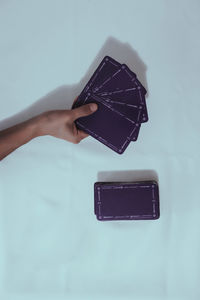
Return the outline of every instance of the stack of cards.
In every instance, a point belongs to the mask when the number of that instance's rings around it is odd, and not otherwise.
[[[94,185],[94,212],[98,220],[102,221],[117,220],[152,220],[160,218],[159,199],[159,192],[158,185],[156,181],[144,181],[142,182],[96,182]]]
[[[123,153],[131,141],[135,141],[137,140],[141,124],[148,121],[148,116],[145,98],[146,91],[137,78],[135,73],[130,70],[127,65],[121,64],[107,55],[102,61],[81,93],[72,108],[75,108],[88,103],[96,103],[98,106],[98,110],[91,115],[86,117],[82,117],[76,120],[76,126],[87,133],[119,154]]]

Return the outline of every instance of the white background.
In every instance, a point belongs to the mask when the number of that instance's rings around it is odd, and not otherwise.
[[[4,300],[52,300],[68,299],[72,300],[153,299],[200,299],[200,213],[199,178],[200,154],[199,131],[200,127],[199,112],[200,42],[199,38],[200,22],[200,1],[196,0],[155,0],[148,1],[120,0],[67,0],[0,0],[0,121],[0,130],[46,110],[70,108],[73,100],[80,92],[104,56],[110,55],[121,63],[126,63],[136,74],[148,90],[147,103],[150,121],[143,125],[137,143],[131,143],[123,155],[119,155],[91,137],[76,145],[48,136],[34,139],[0,162],[0,297]],[[99,180],[133,180],[154,178],[159,179],[161,216],[158,221],[140,221],[98,222],[93,212],[93,183]]]

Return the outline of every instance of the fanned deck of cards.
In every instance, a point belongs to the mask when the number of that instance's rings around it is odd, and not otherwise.
[[[131,141],[136,141],[140,130],[141,124],[148,121],[148,116],[145,98],[146,90],[137,78],[136,74],[128,68],[127,64],[121,64],[109,56],[105,56],[87,84],[72,107],[75,108],[88,103],[97,103],[99,109],[91,115],[77,119],[75,123],[78,128],[84,131],[119,154],[122,154],[128,146]]]

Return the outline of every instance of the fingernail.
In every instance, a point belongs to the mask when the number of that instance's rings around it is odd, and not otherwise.
[[[93,103],[91,103],[90,106],[90,110],[92,111],[96,111],[98,107],[97,104]]]

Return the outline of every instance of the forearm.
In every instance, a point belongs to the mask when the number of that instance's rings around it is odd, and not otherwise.
[[[42,113],[42,114],[24,122],[16,125],[10,128],[0,131],[0,160],[1,160],[16,149],[21,146],[25,144],[34,138],[38,136],[48,135],[68,141],[74,143],[78,143],[83,139],[88,136],[88,134],[77,128],[74,122],[77,118],[90,115],[99,108],[96,103],[91,103],[72,110],[59,110],[49,111]]]
[[[40,124],[42,121],[42,116],[38,116],[22,123],[16,125],[10,128],[0,131],[0,160],[1,160],[16,149],[21,146],[25,144],[34,138],[40,135]]]

